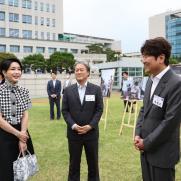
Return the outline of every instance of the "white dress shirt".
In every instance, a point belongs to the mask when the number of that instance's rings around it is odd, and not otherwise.
[[[152,75],[151,80],[153,81],[150,94],[150,100],[152,96],[160,80],[163,76],[170,68],[168,65],[166,68],[157,75],[154,77]]]

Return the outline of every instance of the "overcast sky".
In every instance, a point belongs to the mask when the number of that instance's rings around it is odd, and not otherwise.
[[[174,10],[181,9],[181,0],[64,0],[64,32],[74,33],[79,34],[109,38],[117,40],[121,40],[121,44],[123,53],[130,52],[134,52],[139,51],[140,47],[144,41],[144,40],[148,38],[148,18],[153,15],[162,13],[169,10]]]

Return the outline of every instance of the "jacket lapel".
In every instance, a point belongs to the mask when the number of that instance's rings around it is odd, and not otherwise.
[[[163,76],[157,86],[154,92],[153,93],[152,97],[151,98],[151,99],[146,106],[147,106],[145,109],[145,116],[151,108],[153,104],[152,105],[154,95],[155,95],[159,96],[164,89],[165,89],[166,85],[166,84],[168,81],[171,74],[173,73],[172,70],[168,70]]]
[[[87,85],[84,97],[82,107],[85,105],[86,101],[85,102],[86,95],[89,95],[90,93],[90,85],[88,81],[87,84]]]
[[[79,96],[77,84],[75,83],[73,86],[73,90],[72,88],[73,93],[77,100],[80,106],[81,106],[80,97]]]

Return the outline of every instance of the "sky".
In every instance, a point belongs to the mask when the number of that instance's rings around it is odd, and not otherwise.
[[[64,32],[71,33],[93,36],[105,38],[109,38],[117,40],[121,40],[121,45],[123,53],[134,52],[138,52],[141,46],[145,40],[149,38],[148,31],[148,21],[149,17],[171,10],[176,10],[181,9],[181,0],[64,0],[64,7],[63,11],[64,17]]]

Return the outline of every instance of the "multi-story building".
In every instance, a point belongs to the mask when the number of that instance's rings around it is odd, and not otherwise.
[[[17,57],[21,59],[29,54],[40,53],[44,55],[47,59],[54,51],[68,52],[72,52],[77,60],[85,58],[87,60],[97,62],[106,62],[106,55],[100,55],[95,58],[95,56],[90,54],[85,57],[85,53],[87,53],[87,48],[86,46],[92,43],[102,43],[116,50],[117,47],[120,52],[121,50],[120,43],[118,46],[113,39],[109,39],[82,35],[77,35],[73,34],[63,33],[63,0],[0,0],[0,52],[7,52],[14,53]],[[70,39],[64,39],[67,35]]]
[[[159,36],[165,37],[171,43],[172,47],[172,55],[177,57],[181,57],[181,9],[179,10],[166,12],[161,14],[159,14],[149,18],[149,37],[152,38]]]

